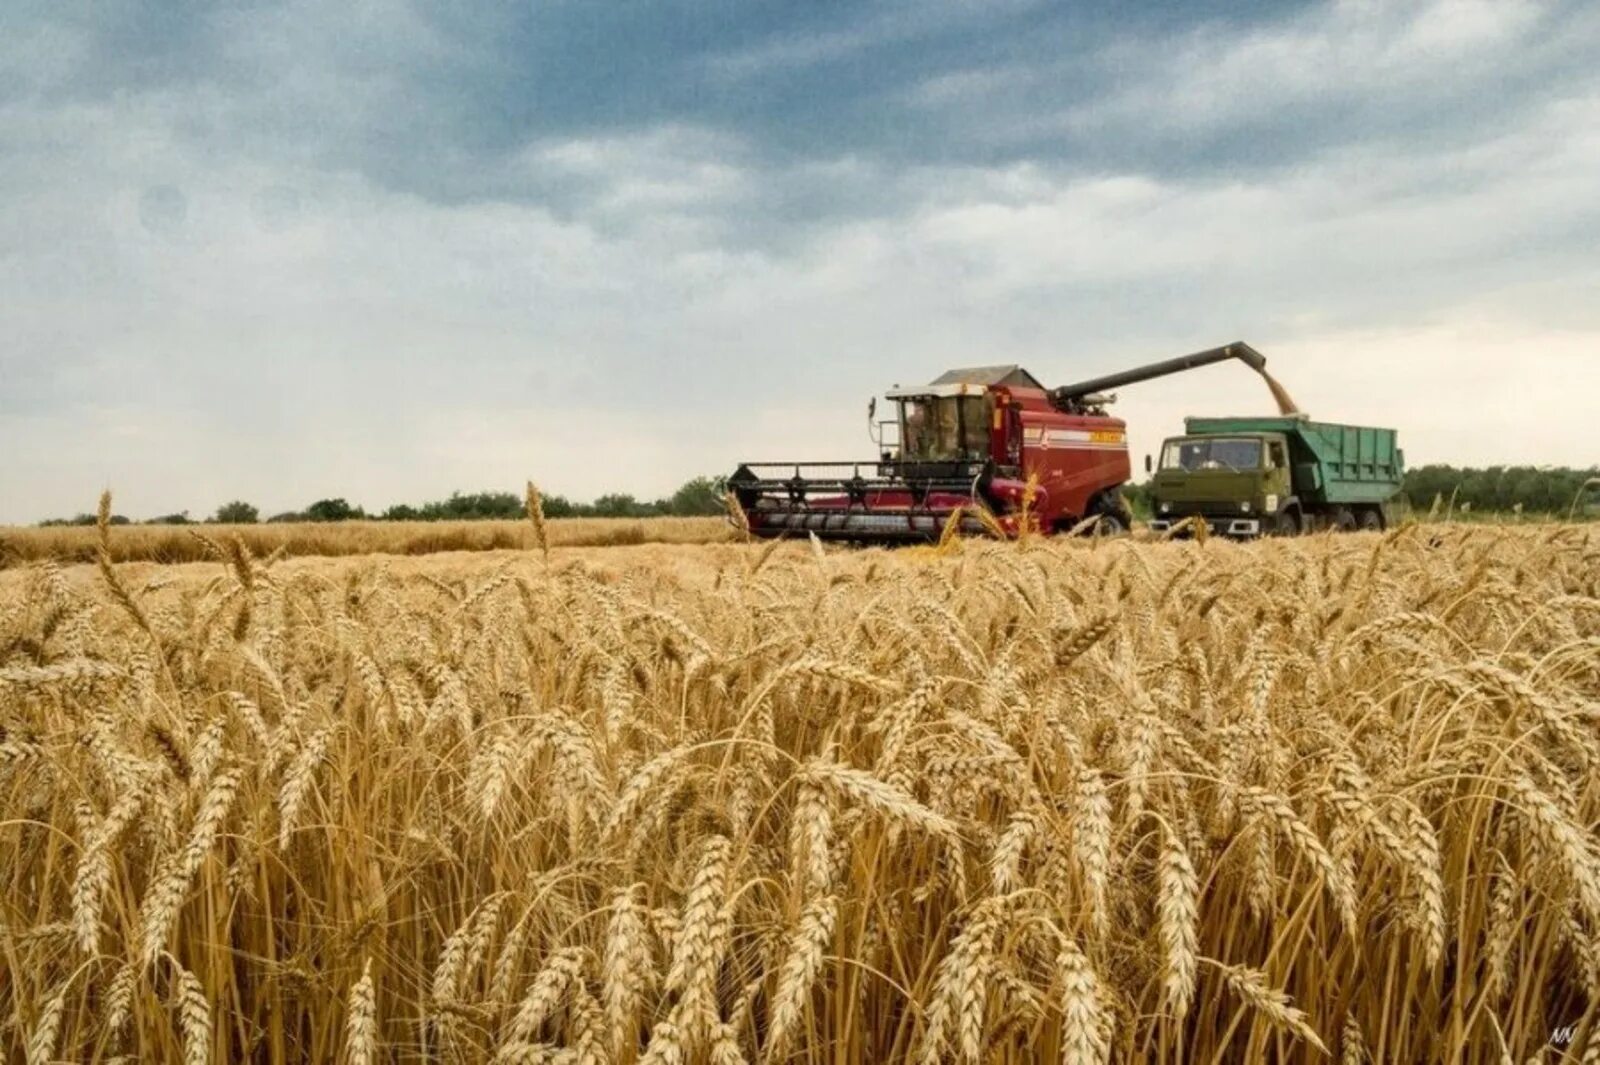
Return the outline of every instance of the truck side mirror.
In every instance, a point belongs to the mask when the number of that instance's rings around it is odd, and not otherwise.
[[[1151,473],[1153,470],[1153,465],[1152,456],[1147,453],[1144,457],[1144,467],[1147,474]]]

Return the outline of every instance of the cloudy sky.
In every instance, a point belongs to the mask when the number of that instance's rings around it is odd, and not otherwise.
[[[1313,416],[1399,426],[1410,461],[1600,463],[1600,5],[1489,0],[1100,4],[925,0],[881,4],[717,2],[407,4],[393,0],[282,4],[7,1],[0,16],[0,522],[87,510],[105,484],[136,517],[246,497],[270,512],[338,494],[370,507],[534,480],[579,499],[612,489],[650,495],[749,458],[852,458],[869,453],[863,409],[870,394],[968,363],[1018,362],[1053,384],[1236,339],[1250,340]],[[1142,453],[1189,414],[1267,410],[1268,394],[1244,368],[1219,367],[1125,390],[1119,406]]]

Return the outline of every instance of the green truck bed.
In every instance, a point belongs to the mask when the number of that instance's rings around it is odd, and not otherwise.
[[[1331,505],[1385,503],[1401,490],[1404,457],[1396,442],[1396,430],[1318,422],[1302,416],[1261,417],[1193,417],[1186,419],[1186,431],[1192,435],[1219,435],[1233,433],[1282,433],[1288,438],[1295,491],[1304,500]]]

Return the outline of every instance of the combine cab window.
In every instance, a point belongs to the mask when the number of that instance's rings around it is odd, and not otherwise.
[[[1261,467],[1262,449],[1259,439],[1194,438],[1169,441],[1163,449],[1161,469],[1202,470],[1253,470]]]
[[[951,461],[985,458],[988,452],[988,412],[984,396],[910,399],[903,401],[902,456],[910,461]]]

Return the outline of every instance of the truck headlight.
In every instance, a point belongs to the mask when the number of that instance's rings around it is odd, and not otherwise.
[[[1165,514],[1170,512],[1171,506],[1169,502],[1163,502],[1159,504],[1159,512]]]
[[[1251,503],[1248,501],[1244,501],[1240,503],[1240,511],[1247,513],[1251,510]]]

